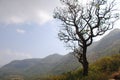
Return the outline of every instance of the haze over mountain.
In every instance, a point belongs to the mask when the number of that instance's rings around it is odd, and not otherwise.
[[[37,75],[56,74],[60,74],[66,72],[77,69],[80,65],[77,60],[72,54],[73,53],[69,53],[69,54],[63,56],[58,54],[56,54],[50,55],[42,59],[33,59],[17,60],[13,61],[10,63],[6,65],[1,68],[0,69],[0,77],[5,76],[13,75],[16,74],[25,76],[32,75],[30,76]],[[114,53],[119,53],[120,49],[120,29],[115,29],[112,31],[107,35],[99,41],[94,43],[89,48],[87,54],[88,52],[88,58],[91,60],[96,60],[101,57],[107,55],[116,54]]]
[[[92,43],[94,44],[90,46],[88,50],[88,56],[91,58],[93,58],[94,55],[94,58],[98,58],[106,55],[110,55],[115,53],[119,53],[120,49],[120,29],[115,29],[111,31],[108,35],[104,36],[101,40],[94,43]]]

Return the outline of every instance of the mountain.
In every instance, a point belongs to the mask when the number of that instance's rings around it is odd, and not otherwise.
[[[72,54],[73,53],[69,53],[69,54],[63,56],[63,55],[56,54],[50,55],[42,59],[31,59],[17,60],[13,61],[10,63],[6,65],[1,68],[0,69],[0,77],[1,79],[4,75],[5,77],[7,76],[17,74],[17,75],[28,76],[41,75],[41,76],[45,75],[60,74],[65,72],[69,72],[69,71],[77,69],[80,65],[81,66],[77,60]],[[88,53],[87,51],[88,58],[89,60],[94,61],[101,57],[108,55],[112,55],[111,54],[120,52],[120,29],[116,29],[112,31],[107,35],[99,41],[95,42],[88,48]],[[4,80],[3,78],[2,80]]]
[[[63,58],[56,63],[54,67],[51,71],[51,73],[60,74],[65,72],[69,72],[69,71],[77,69],[80,65],[76,58],[74,57],[72,53],[70,53],[64,56],[63,57]]]
[[[116,40],[120,40],[120,29],[115,29],[112,31],[98,42],[96,46],[93,46],[95,47],[91,50],[98,51],[102,50],[108,47],[109,45],[110,47],[112,43],[113,44]]]
[[[20,74],[24,75],[28,74],[26,75],[30,75],[31,73],[31,75],[35,73],[36,74],[43,74],[48,72],[56,62],[62,58],[62,55],[54,54],[49,56],[48,56],[42,59],[32,59],[18,60],[13,61],[10,63],[4,66],[0,69],[0,75],[7,74],[5,75],[15,74],[19,74],[20,76]]]
[[[80,66],[78,62],[75,57],[71,54],[64,55],[64,56],[57,54],[52,54],[54,55],[50,55],[42,59],[33,59],[17,60],[13,61],[10,63],[6,65],[1,68],[0,69],[0,77],[14,75],[19,75],[28,77],[30,76],[39,75],[43,76],[41,75],[59,74],[73,70],[74,70]]]
[[[24,71],[27,69],[28,69],[34,65],[36,65],[40,62],[38,61],[41,61],[41,59],[27,59],[23,60],[17,60],[13,61],[8,64],[4,66],[0,69],[0,78],[2,78],[2,80],[9,80],[7,79],[3,79],[7,77],[8,77],[12,75],[17,75],[15,74],[19,75],[23,75]]]
[[[55,63],[60,60],[63,56],[58,54],[54,54],[50,55],[46,57],[43,59],[42,60],[43,63]]]
[[[93,63],[89,66],[89,71],[88,76],[85,76],[85,78],[82,74],[82,69],[77,69],[77,70],[66,73],[59,75],[51,77],[48,77],[48,79],[38,79],[41,80],[120,80],[120,54],[115,54],[113,55],[104,57],[99,59]],[[40,77],[36,77],[32,79],[30,80],[36,80]]]
[[[88,55],[90,58],[90,59],[94,59],[92,60],[97,59],[99,58],[107,55],[111,55],[117,53],[119,53],[120,49],[120,29],[115,29],[112,31],[107,35],[100,40],[100,41],[93,43],[93,45],[91,45],[88,51],[89,52]]]
[[[55,74],[59,74],[69,71],[73,70],[77,68],[78,68],[79,65],[76,59],[73,55],[69,54],[62,56],[58,56],[55,58],[56,55],[54,54],[52,55],[51,55],[45,58],[38,63],[40,64],[35,65],[24,71],[24,73],[26,73],[30,75],[39,75],[37,74],[42,75],[46,75],[46,74],[50,75],[51,73],[51,75]]]
[[[50,75],[50,73],[53,74],[50,72],[58,62],[59,61],[63,58],[63,56],[58,54],[52,54],[54,55],[50,55],[44,58],[37,64],[33,66],[28,69],[27,69],[23,72],[26,73],[30,75],[39,75],[37,74],[41,75],[45,75],[49,73]]]

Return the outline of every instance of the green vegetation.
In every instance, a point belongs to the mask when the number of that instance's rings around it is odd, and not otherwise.
[[[120,71],[120,54],[115,54],[117,55],[108,56],[96,61],[96,62],[90,65],[89,76],[85,77],[82,77],[82,70],[80,69],[73,72],[70,72],[57,76],[50,77],[53,78],[50,80],[107,80],[111,78],[112,78],[112,74],[115,74],[115,72]],[[120,75],[119,76],[120,78]]]

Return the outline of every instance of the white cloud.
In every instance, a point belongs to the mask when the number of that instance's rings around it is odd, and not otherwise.
[[[52,18],[54,8],[60,5],[60,0],[0,0],[0,23],[11,24],[11,23],[14,24],[23,23],[27,22],[27,23],[31,22],[31,21],[39,24],[43,24],[49,21],[50,19],[51,21],[51,16]],[[82,2],[83,5],[92,0],[80,0],[78,1]],[[120,0],[116,0],[118,1]]]
[[[27,22],[31,22],[32,21],[39,24],[43,24],[50,20],[51,20],[52,14],[55,7],[58,6],[59,2],[59,0],[50,0],[52,1],[46,0],[1,0],[0,3],[0,23],[9,24],[18,24]]]
[[[38,11],[36,14],[36,17],[39,17],[36,19],[39,24],[43,24],[46,23],[46,22],[51,20],[53,18],[46,12],[42,11]]]
[[[14,51],[9,49],[1,51],[0,52],[0,61],[1,61],[0,65],[2,65],[2,66],[14,60],[20,60],[28,58],[32,58],[32,56],[31,55],[27,53]]]
[[[22,23],[26,20],[18,16],[12,16],[10,17],[6,20],[7,25],[8,24],[15,24]]]
[[[17,32],[21,34],[24,34],[26,31],[22,29],[16,29],[16,33]]]

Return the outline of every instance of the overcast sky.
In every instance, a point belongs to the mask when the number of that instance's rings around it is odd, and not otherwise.
[[[57,39],[58,28],[58,24],[52,17],[54,8],[60,5],[60,4],[59,0],[0,0],[0,59],[1,63],[0,65],[2,65],[9,62],[13,60],[19,59],[32,58],[41,58],[51,54],[57,53],[62,54],[66,54],[70,51],[68,50],[66,50],[63,43],[59,41],[58,37]]]

